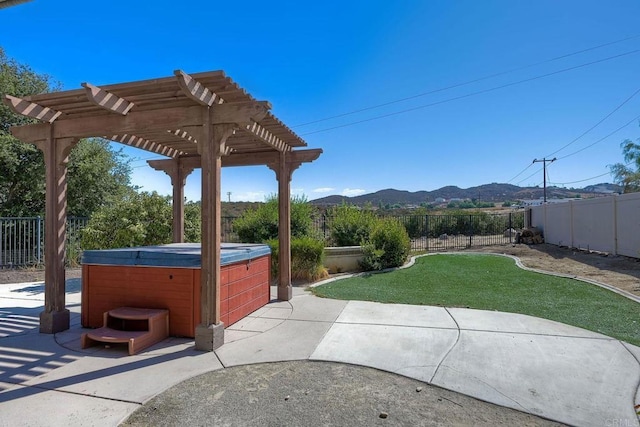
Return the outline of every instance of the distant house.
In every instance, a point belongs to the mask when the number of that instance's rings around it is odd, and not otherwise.
[[[544,204],[543,198],[539,198],[541,199],[523,200],[520,201],[520,207],[526,207],[539,206]],[[565,203],[574,200],[581,200],[581,198],[569,198],[557,199],[547,199],[547,204]]]
[[[520,201],[520,205],[521,207],[525,207],[538,206],[544,204],[543,199],[534,199],[532,200],[522,200]]]
[[[442,203],[446,202],[446,199],[441,197],[439,197],[435,199],[435,203]]]

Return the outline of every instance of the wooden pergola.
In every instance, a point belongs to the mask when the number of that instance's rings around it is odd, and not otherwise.
[[[271,105],[265,101],[257,101],[220,70],[189,75],[177,69],[171,77],[101,86],[83,83],[81,89],[36,95],[20,99],[7,94],[3,101],[17,113],[39,120],[40,123],[11,127],[12,134],[22,142],[34,144],[44,153],[46,172],[45,253],[45,307],[40,316],[40,333],[54,333],[68,329],[70,325],[69,311],[65,308],[65,250],[67,191],[66,173],[70,151],[81,138],[100,137],[162,155],[168,159],[148,161],[153,168],[166,172],[171,178],[173,189],[173,242],[182,242],[184,231],[184,188],[186,177],[196,168],[202,168],[202,199],[201,323],[195,331],[197,349],[210,351],[223,345],[224,327],[220,320],[221,166],[265,165],[275,171],[278,184],[279,210],[279,260],[278,299],[291,300],[290,223],[290,183],[293,171],[303,163],[312,162],[322,153],[321,149],[297,149],[306,146],[305,142],[269,112]]]

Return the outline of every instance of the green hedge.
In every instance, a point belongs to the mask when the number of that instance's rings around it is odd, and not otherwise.
[[[315,281],[329,276],[324,266],[324,242],[319,240],[308,237],[302,238],[292,238],[291,243],[291,268],[292,280],[302,279],[308,281]],[[270,247],[272,252],[271,257],[271,270],[272,278],[277,278],[278,274],[279,260],[279,243],[277,239],[272,239],[266,242]]]

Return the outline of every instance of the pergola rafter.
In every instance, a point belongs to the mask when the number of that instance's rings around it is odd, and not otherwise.
[[[248,115],[248,123],[243,127],[247,130],[267,144],[275,148],[279,151],[290,151],[290,146],[253,120],[261,120],[272,107],[268,102],[253,103],[245,106],[238,106],[220,105],[225,102],[223,98],[208,89],[196,79],[180,70],[176,70],[174,73],[183,92],[190,98],[203,105],[210,106],[219,105],[214,108],[214,118],[218,121],[223,121],[225,116],[232,114],[236,115],[241,112],[237,109],[245,107],[243,113]]]
[[[205,86],[189,75],[180,70],[175,70],[174,73],[177,79],[179,86],[186,95],[193,100],[202,105],[211,106],[215,103],[220,104],[225,101],[215,93],[211,91]]]
[[[103,136],[103,138],[116,142],[119,142],[140,149],[169,157],[177,157],[183,153],[178,150],[161,145],[150,140],[133,135],[123,134],[125,135],[119,135]]]
[[[292,149],[286,143],[263,127],[256,123],[257,122],[253,122],[247,125],[246,124],[246,129],[253,134],[261,139],[267,144],[274,147],[279,151],[289,151]]]
[[[134,104],[109,92],[98,87],[85,82],[80,85],[86,89],[87,99],[88,99],[97,105],[111,112],[119,114],[125,115],[130,111]]]
[[[35,103],[24,100],[20,98],[9,95],[5,95],[5,104],[9,106],[15,113],[22,115],[49,123],[53,123],[63,112],[56,111],[50,108],[44,107]]]
[[[295,150],[307,146],[304,141],[270,113],[271,106],[268,102],[256,100],[221,71],[190,74],[177,70],[172,77],[101,86],[84,83],[81,89],[30,96],[22,98],[6,95],[3,101],[16,112],[42,122],[10,128],[12,134],[23,142],[34,144],[45,153],[47,187],[45,228],[49,234],[45,243],[46,257],[45,309],[40,315],[40,331],[46,333],[55,333],[69,328],[69,313],[64,304],[64,244],[66,209],[66,164],[69,152],[80,138],[101,137],[163,155],[169,158],[150,162],[151,167],[169,174],[173,186],[174,220],[174,242],[183,240],[183,188],[187,177],[194,168],[202,168],[202,201],[201,324],[195,329],[196,348],[211,351],[223,343],[224,326],[220,321],[220,168],[224,166],[266,165],[275,171],[279,190],[279,239],[280,243],[278,299],[288,300],[292,297],[290,262],[290,184],[292,172],[302,164],[316,160],[323,150]]]

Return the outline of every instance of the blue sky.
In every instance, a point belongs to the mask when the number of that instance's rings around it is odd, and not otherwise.
[[[607,166],[622,161],[620,142],[639,138],[640,93],[632,97],[640,88],[640,32],[638,25],[640,2],[634,0],[438,1],[334,1],[312,2],[124,1],[93,2],[36,0],[0,11],[0,44],[9,56],[61,82],[64,89],[77,89],[83,81],[98,85],[169,76],[178,68],[190,73],[221,69],[256,98],[272,102],[274,114],[306,140],[310,148],[322,148],[325,152],[316,162],[304,165],[293,174],[292,191],[312,199],[332,194],[355,195],[390,188],[413,191],[433,190],[449,184],[465,188],[492,182],[542,186],[541,164],[531,165],[533,158],[559,157],[548,169],[548,181],[570,188],[611,181]],[[266,167],[222,169],[222,191],[234,200],[261,200],[278,189],[274,173]],[[134,159],[134,184],[171,195],[169,178],[149,168],[141,159],[158,158],[154,154],[126,149]],[[200,174],[194,172],[187,181],[186,196],[193,201],[200,198]]]

